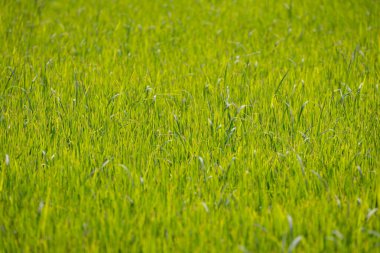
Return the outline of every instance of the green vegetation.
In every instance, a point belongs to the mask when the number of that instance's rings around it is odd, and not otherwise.
[[[380,3],[376,0],[213,1],[86,0],[74,1],[32,0],[0,1],[0,252],[108,252],[355,252],[372,252],[380,249],[379,183],[380,149]]]

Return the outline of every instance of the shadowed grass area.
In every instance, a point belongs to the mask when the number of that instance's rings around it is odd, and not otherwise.
[[[379,187],[380,85],[380,6],[377,0],[239,1],[150,1],[146,0],[14,1],[0,0],[0,251],[10,252],[250,252],[373,252],[380,249]]]

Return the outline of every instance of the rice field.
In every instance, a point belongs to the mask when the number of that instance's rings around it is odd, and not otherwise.
[[[380,175],[380,2],[376,0],[266,0],[149,0],[0,0],[0,252],[371,252],[380,252]]]

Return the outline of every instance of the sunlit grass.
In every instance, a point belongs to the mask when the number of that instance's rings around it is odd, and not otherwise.
[[[0,251],[9,252],[29,251],[38,252],[122,251],[131,252],[372,252],[380,249],[379,188],[380,112],[379,79],[380,41],[379,2],[375,0],[349,1],[201,1],[94,1],[14,1],[0,0]]]

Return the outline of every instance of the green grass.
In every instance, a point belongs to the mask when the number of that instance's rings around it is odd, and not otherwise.
[[[0,252],[274,252],[372,252],[380,250],[379,177],[380,155],[380,3],[376,0],[206,1],[151,1],[147,0],[113,1],[82,0],[78,1],[0,0]]]

